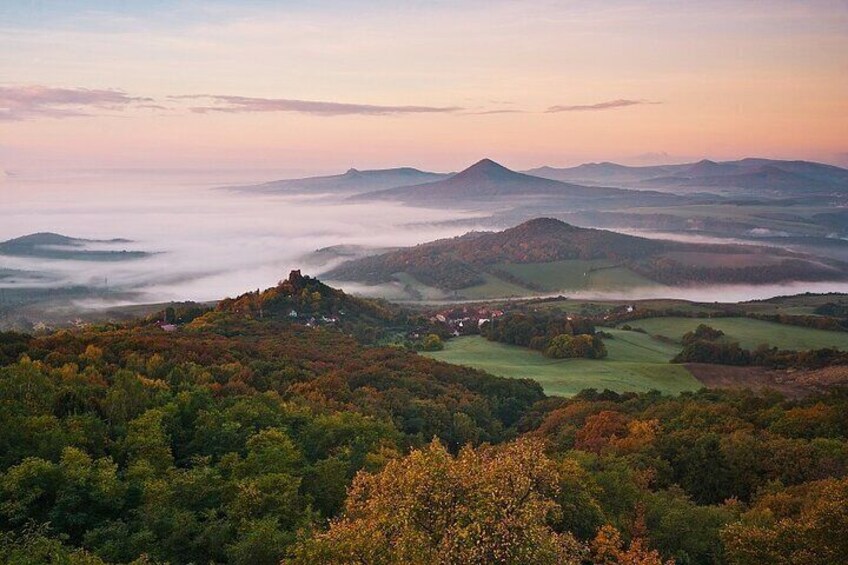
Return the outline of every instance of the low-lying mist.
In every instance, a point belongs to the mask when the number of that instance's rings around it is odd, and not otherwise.
[[[171,300],[213,300],[273,285],[291,270],[305,265],[319,271],[315,261],[305,257],[315,250],[344,243],[369,247],[405,246],[459,234],[476,227],[475,214],[422,209],[390,204],[332,204],[325,200],[247,195],[214,189],[232,179],[147,176],[126,173],[118,175],[87,175],[83,177],[7,180],[0,189],[3,221],[0,225],[0,241],[36,232],[53,232],[77,238],[92,239],[126,238],[133,241],[119,245],[121,249],[154,253],[143,259],[104,262],[0,256],[0,269],[34,271],[48,276],[40,284],[47,286],[84,285],[113,290],[132,290],[143,303]],[[0,285],[12,286],[0,277]]]
[[[696,302],[708,302],[732,303],[753,300],[761,300],[781,296],[809,293],[848,293],[848,283],[835,281],[831,282],[806,282],[794,281],[775,284],[751,285],[715,285],[699,287],[654,287],[634,288],[630,290],[604,292],[600,291],[579,291],[571,293],[561,293],[572,299],[581,300],[641,300],[665,298],[686,300]]]
[[[274,285],[292,269],[302,268],[305,273],[317,275],[344,259],[331,254],[313,255],[320,248],[341,245],[381,248],[412,245],[440,238],[456,236],[475,229],[491,229],[491,215],[484,213],[424,209],[388,203],[355,204],[327,198],[248,195],[216,188],[222,186],[280,178],[254,174],[122,173],[90,172],[85,174],[17,175],[7,178],[0,188],[0,241],[38,232],[53,232],[77,238],[104,240],[123,237],[131,242],[92,244],[85,248],[149,252],[149,257],[119,261],[90,261],[0,256],[0,288],[84,286],[105,291],[102,299],[90,298],[75,304],[86,308],[179,300],[208,301]],[[738,301],[805,292],[848,292],[848,283],[788,283],[784,284],[683,288],[649,287],[610,292],[562,292],[580,299],[680,298],[698,301]],[[622,229],[629,234],[710,243],[753,243],[748,240],[650,232]],[[346,283],[337,283],[350,292],[399,298],[403,295],[389,285],[383,289]]]

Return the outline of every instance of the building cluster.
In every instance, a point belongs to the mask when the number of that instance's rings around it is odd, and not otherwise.
[[[320,316],[300,316],[297,310],[292,309],[289,313],[289,317],[294,320],[298,320],[308,327],[316,327],[324,325],[333,325],[339,322],[339,318],[334,316],[328,316],[324,315]],[[343,312],[339,312],[340,316],[344,314]]]
[[[477,333],[481,325],[493,319],[503,316],[504,312],[501,310],[482,307],[464,306],[459,306],[437,312],[429,319],[433,323],[445,326],[449,332],[456,336],[468,334]]]

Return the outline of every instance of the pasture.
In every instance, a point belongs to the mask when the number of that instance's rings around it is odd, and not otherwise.
[[[678,352],[679,348],[652,338],[647,335],[619,330],[609,330],[613,338],[604,340],[609,356],[602,360],[574,359],[550,359],[535,351],[526,348],[489,341],[479,336],[467,336],[448,340],[443,351],[424,353],[430,357],[451,363],[474,367],[499,376],[514,378],[531,378],[540,383],[548,395],[570,396],[587,388],[606,389],[621,392],[657,390],[670,394],[700,389],[701,385],[683,366],[670,364],[669,360]]]
[[[787,325],[747,318],[697,318],[675,317],[659,317],[630,321],[629,325],[635,328],[643,328],[648,334],[662,336],[679,341],[686,332],[693,330],[701,323],[723,331],[729,340],[738,341],[742,348],[752,349],[764,343],[781,349],[801,350],[831,347],[848,351],[848,332],[830,331]]]

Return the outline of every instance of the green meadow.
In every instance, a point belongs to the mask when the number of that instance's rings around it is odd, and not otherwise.
[[[619,330],[609,330],[613,338],[604,340],[609,354],[604,360],[573,359],[561,360],[550,359],[535,351],[526,348],[489,341],[479,336],[468,336],[447,340],[444,351],[425,353],[430,357],[451,363],[474,367],[499,376],[514,378],[530,378],[540,382],[547,394],[569,396],[587,388],[608,389],[620,392],[657,390],[671,394],[699,389],[702,385],[683,367],[668,362],[680,349],[672,344],[667,344],[643,334]]]
[[[744,348],[752,349],[763,343],[783,349],[798,350],[832,347],[848,351],[848,332],[828,331],[787,325],[747,318],[697,318],[675,317],[657,317],[637,320],[630,322],[630,326],[644,329],[648,334],[663,336],[678,341],[685,333],[694,329],[701,323],[723,331],[730,340],[737,341]]]

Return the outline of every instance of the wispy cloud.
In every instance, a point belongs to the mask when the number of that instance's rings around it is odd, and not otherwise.
[[[236,96],[212,95],[185,95],[172,97],[176,99],[203,99],[211,101],[212,105],[194,106],[189,109],[194,113],[211,113],[215,112],[232,113],[257,112],[293,112],[327,116],[350,115],[382,115],[405,114],[448,113],[462,111],[463,107],[451,106],[444,107],[434,106],[404,105],[380,105],[289,99],[273,99]]]
[[[505,114],[524,113],[528,113],[524,110],[514,109],[494,109],[492,110],[484,110],[478,111],[466,112],[467,115],[484,115]]]
[[[549,107],[546,111],[548,113],[571,112],[588,111],[596,111],[620,108],[639,105],[643,105],[660,104],[660,102],[654,102],[646,100],[620,99],[606,101],[592,104],[580,105],[557,105]]]
[[[43,117],[62,118],[90,115],[105,111],[121,110],[138,103],[150,103],[153,99],[131,96],[122,91],[113,90],[75,88],[56,88],[34,85],[24,86],[0,86],[0,121],[19,121]]]

